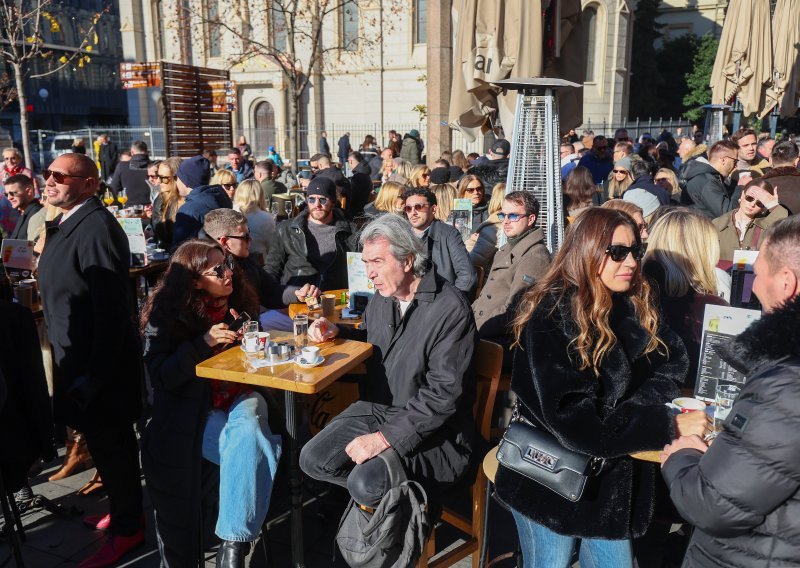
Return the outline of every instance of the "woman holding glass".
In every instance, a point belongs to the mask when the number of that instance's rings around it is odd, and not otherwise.
[[[590,477],[581,499],[573,503],[532,480],[501,466],[496,477],[497,496],[511,508],[517,526],[526,568],[565,568],[570,566],[573,549],[580,538],[580,560],[582,568],[632,568],[631,539],[644,533],[651,519],[657,464],[631,459],[630,452],[659,449],[680,435],[705,434],[709,423],[704,413],[687,413],[675,417],[665,403],[677,397],[688,366],[685,349],[677,336],[663,325],[648,282],[643,278],[640,263],[645,251],[634,221],[624,212],[594,207],[579,215],[566,232],[564,242],[547,273],[523,297],[513,326],[517,342],[512,375],[512,390],[517,394],[519,414],[534,426],[551,434],[563,448],[605,460],[597,475]]]
[[[203,493],[201,479],[204,458],[220,466],[219,501],[216,534],[223,541],[217,556],[217,567],[242,568],[251,543],[257,539],[268,510],[272,485],[280,453],[280,438],[271,434],[267,421],[267,404],[262,396],[245,385],[197,378],[194,369],[197,364],[237,341],[237,333],[227,327],[241,312],[258,313],[258,298],[218,243],[192,239],[180,245],[171,258],[165,273],[144,307],[141,317],[144,341],[144,357],[153,387],[152,419],[148,424],[142,441],[142,462],[150,495],[154,504],[162,566],[190,566],[197,563]]]

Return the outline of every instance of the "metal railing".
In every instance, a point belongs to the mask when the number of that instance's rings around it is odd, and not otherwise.
[[[68,152],[74,138],[83,138],[88,155],[96,159],[94,142],[99,134],[106,133],[121,151],[129,148],[132,142],[139,140],[146,142],[154,159],[167,158],[165,134],[162,127],[99,126],[67,131],[32,130],[34,160],[39,168],[46,167],[58,155]],[[396,130],[401,136],[412,130],[417,130],[422,140],[426,139],[427,130],[425,122],[409,123],[359,123],[326,125],[325,130],[332,155],[336,159],[339,138],[349,132],[351,148],[357,149],[367,135],[373,135],[381,148],[388,144],[388,130]],[[612,136],[617,128],[626,128],[632,141],[649,132],[655,138],[665,129],[675,135],[679,128],[686,134],[690,134],[692,125],[685,119],[651,119],[625,120],[619,123],[597,122],[588,121],[575,131],[580,135],[585,130],[590,130],[597,134]],[[288,145],[291,135],[289,129],[275,128],[238,128],[233,131],[235,141],[243,134],[252,147],[256,160],[266,158],[269,146],[274,146],[285,161],[288,157]],[[306,159],[319,151],[321,128],[316,129],[300,128],[299,159]],[[473,152],[483,154],[486,150],[486,142],[480,137],[472,142],[467,141],[460,131],[454,130],[452,134],[452,148],[461,150],[466,154]],[[429,163],[439,156],[428,156]],[[225,157],[220,155],[220,161],[224,163]]]

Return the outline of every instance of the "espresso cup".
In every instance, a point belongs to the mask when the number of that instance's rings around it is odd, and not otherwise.
[[[313,346],[309,346],[302,349],[301,352],[302,358],[311,363],[315,362],[319,359],[320,351],[319,347]]]
[[[33,292],[33,288],[28,285],[17,285],[14,289],[14,295],[19,303],[20,304],[28,308],[30,308],[32,304]]]
[[[327,318],[332,318],[335,312],[336,296],[332,294],[324,294],[321,296],[322,312],[323,316]]]
[[[679,408],[681,413],[685,413],[694,411],[699,410],[703,410],[707,407],[703,401],[694,398],[688,397],[680,397],[673,400],[672,404]]]

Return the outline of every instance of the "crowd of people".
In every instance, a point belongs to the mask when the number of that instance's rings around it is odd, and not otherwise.
[[[565,237],[554,257],[539,222],[540,204],[532,193],[506,186],[511,145],[499,138],[482,157],[457,150],[431,160],[417,131],[388,133],[385,148],[369,135],[353,150],[348,133],[336,142],[336,162],[324,131],[308,171],[294,172],[271,146],[262,161],[243,136],[219,166],[216,152],[151,161],[146,143],[135,141],[125,161],[105,134],[98,139],[97,163],[79,150],[56,157],[38,182],[15,148],[4,149],[0,225],[5,237],[35,242],[38,284],[53,364],[50,402],[31,312],[13,304],[10,281],[0,286],[3,331],[19,330],[2,345],[2,421],[13,421],[26,442],[1,460],[5,483],[24,495],[32,462],[54,459],[53,433],[69,428],[64,464],[50,479],[60,479],[93,464],[108,496],[109,514],[85,519],[89,527],[109,533],[105,544],[79,568],[110,567],[144,541],[141,472],[153,504],[161,565],[188,566],[198,563],[209,493],[216,495],[217,567],[241,568],[267,517],[282,451],[274,414],[282,411],[269,389],[197,378],[195,366],[242,339],[231,324],[249,313],[266,330],[292,330],[287,307],[348,286],[347,253],[359,252],[374,289],[359,329],[344,328],[320,317],[308,329],[311,342],[340,337],[368,342],[374,346],[358,399],[303,445],[299,466],[308,477],[342,487],[366,511],[376,508],[391,487],[387,461],[375,458],[383,452],[396,453],[408,476],[425,487],[434,517],[444,497],[471,475],[489,447],[473,423],[473,362],[480,339],[500,344],[512,390],[497,409],[552,435],[561,449],[593,457],[599,465],[580,500],[571,501],[512,469],[500,466],[495,482],[497,498],[513,513],[526,568],[567,568],[578,555],[582,567],[660,567],[683,561],[685,566],[799,566],[800,449],[790,428],[798,421],[800,336],[800,151],[789,135],[775,141],[747,129],[707,146],[701,134],[644,136],[633,142],[623,128],[612,136],[567,134],[561,145]],[[718,352],[721,358],[748,378],[722,432],[714,439],[706,412],[674,413],[667,403],[696,386],[705,306],[729,305],[734,252],[758,251],[753,289],[765,316]],[[165,270],[138,308],[128,283],[131,248],[113,210],[139,206],[145,235],[170,255]],[[660,465],[635,459],[630,454],[663,448]],[[144,416],[147,422],[139,437],[133,423]],[[298,199],[279,201],[292,188]]]

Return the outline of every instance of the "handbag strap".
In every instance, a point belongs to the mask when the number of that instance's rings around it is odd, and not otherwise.
[[[389,474],[390,484],[390,488],[398,487],[400,484],[407,480],[405,469],[401,460],[395,449],[390,447],[377,455],[385,462]]]

